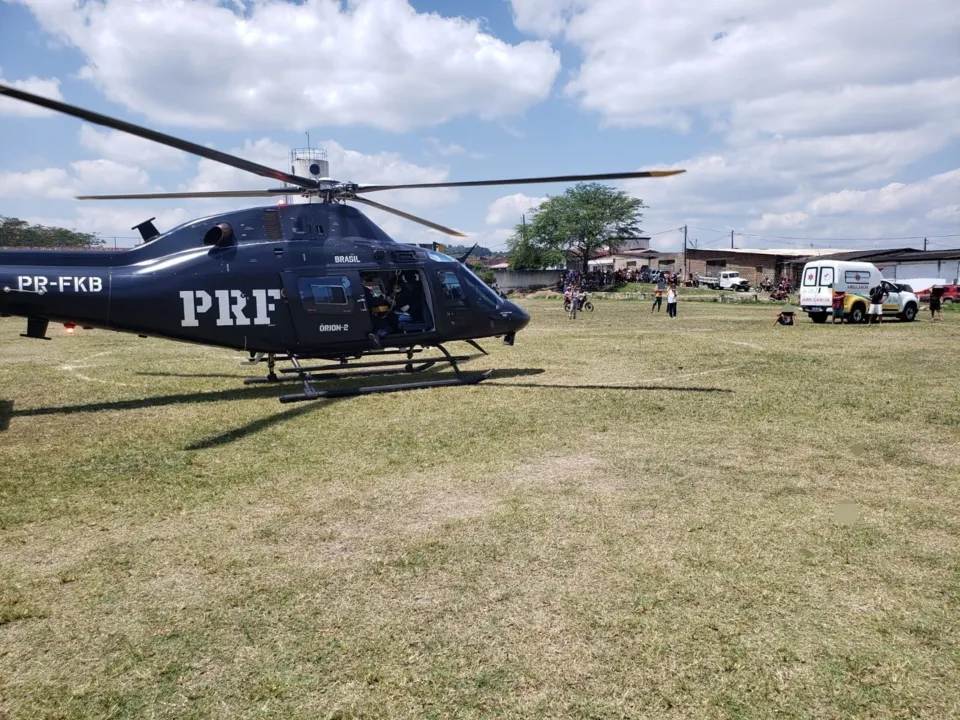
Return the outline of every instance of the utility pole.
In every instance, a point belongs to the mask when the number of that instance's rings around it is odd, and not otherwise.
[[[925,253],[927,250],[927,239],[925,236],[924,241],[924,245],[923,249]]]
[[[687,227],[686,224],[683,228],[684,234],[684,277],[689,280],[689,264],[687,254]]]
[[[734,249],[734,232],[735,231],[731,230],[731,249]]]

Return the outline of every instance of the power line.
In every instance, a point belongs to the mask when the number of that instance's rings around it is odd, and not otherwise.
[[[691,229],[695,229],[704,231],[720,233],[725,234],[729,232],[729,229],[723,230],[719,230],[699,227],[693,226],[687,226]]]
[[[856,238],[835,238],[813,237],[777,236],[767,236],[741,232],[738,232],[739,235],[764,239],[775,239],[805,241],[826,241],[824,240],[843,242],[872,242],[889,241],[912,240],[921,240],[925,238],[933,238],[960,237],[960,233],[943,235],[924,235],[892,237]]]
[[[650,233],[646,233],[646,235],[652,237],[652,236],[674,232],[682,231],[685,228],[681,227],[666,230]]]

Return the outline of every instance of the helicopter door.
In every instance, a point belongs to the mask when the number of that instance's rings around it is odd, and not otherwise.
[[[287,297],[292,298],[291,306],[300,346],[314,347],[329,344],[334,345],[366,340],[371,330],[371,321],[368,313],[362,309],[363,292],[358,272],[340,271],[324,275],[295,272],[283,272],[283,282]]]
[[[437,304],[438,325],[447,331],[459,329],[468,323],[468,308],[465,291],[456,273],[452,270],[445,270],[438,273],[438,277],[440,285],[440,295]]]

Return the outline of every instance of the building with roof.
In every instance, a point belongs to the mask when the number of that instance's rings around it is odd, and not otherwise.
[[[613,271],[621,269],[639,269],[646,263],[642,253],[649,253],[650,237],[643,236],[620,238],[616,252],[612,253],[605,249],[594,251],[588,259],[588,267],[592,269]],[[567,262],[567,268],[573,270],[581,270],[583,266],[582,254],[576,250],[568,250],[566,254]]]
[[[591,269],[595,269],[615,271],[622,270],[626,271],[639,270],[646,266],[650,266],[652,260],[658,257],[662,254],[651,250],[626,250],[613,253],[606,251],[598,251],[593,259],[588,261],[588,265]],[[577,264],[573,267],[578,270],[581,266]],[[574,262],[579,262],[578,258]]]
[[[846,261],[857,261],[874,263],[886,279],[897,281],[906,281],[919,278],[938,279],[950,284],[957,284],[960,280],[960,249],[936,251],[925,251],[910,247],[900,248],[837,252],[831,255],[831,259]],[[785,263],[797,278],[806,262],[818,259],[815,255],[790,259]]]
[[[682,264],[677,270],[683,269],[685,277],[693,277],[698,274],[702,276],[714,276],[723,271],[736,270],[753,285],[758,284],[765,278],[776,283],[784,272],[789,272],[788,277],[792,277],[793,268],[787,263],[800,257],[811,258],[845,252],[839,249],[797,249],[697,248],[687,248],[685,257],[681,252]]]

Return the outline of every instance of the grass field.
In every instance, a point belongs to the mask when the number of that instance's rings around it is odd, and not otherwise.
[[[0,319],[0,718],[285,718],[422,717],[735,718],[958,717],[960,698],[960,314],[906,324],[774,327],[772,308],[681,302],[679,319],[650,314],[647,302],[607,301],[570,323],[556,302],[530,300],[533,321],[513,348],[487,342],[491,356],[468,363],[469,369],[498,368],[486,384],[288,406],[277,403],[278,388],[243,387],[239,353],[93,331],[68,336],[55,326],[51,343],[20,338],[24,320]]]

